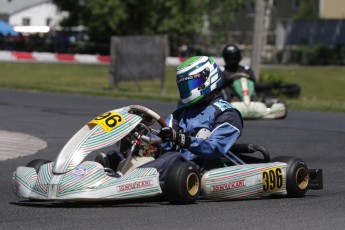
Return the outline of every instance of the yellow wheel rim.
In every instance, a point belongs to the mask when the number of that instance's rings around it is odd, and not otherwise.
[[[309,174],[307,170],[308,169],[303,168],[299,168],[297,171],[296,176],[296,181],[297,185],[300,190],[304,190],[308,187],[309,181]]]
[[[199,178],[197,174],[195,173],[190,173],[187,178],[186,183],[189,195],[192,196],[196,196],[199,191]]]

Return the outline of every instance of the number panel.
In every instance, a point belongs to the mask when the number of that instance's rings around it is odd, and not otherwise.
[[[92,124],[101,126],[107,133],[121,124],[125,121],[124,117],[120,114],[116,112],[107,112],[95,118],[87,124],[91,125]]]
[[[283,187],[283,175],[281,166],[276,168],[273,168],[265,170],[262,171],[262,179],[263,191],[269,193],[269,192],[278,191],[282,189]]]

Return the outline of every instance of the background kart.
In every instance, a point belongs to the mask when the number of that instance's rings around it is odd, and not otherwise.
[[[272,89],[272,87],[264,87],[261,85],[260,89],[266,89],[264,90],[260,90],[258,95],[256,91],[257,88],[252,80],[251,81],[246,73],[235,73],[230,77],[231,81],[230,85],[223,87],[222,91],[225,98],[230,102],[240,111],[243,118],[246,119],[282,119],[286,117],[288,112],[287,106],[284,100],[279,99],[275,99],[273,95],[268,89]]]
[[[158,157],[161,152],[158,144],[161,139],[152,137],[157,132],[153,129],[156,124],[160,126],[167,126],[161,117],[153,111],[145,107],[136,104],[109,111],[100,115],[81,128],[66,144],[53,162],[41,159],[33,160],[25,166],[18,167],[13,175],[13,190],[20,197],[33,200],[114,200],[132,199],[156,196],[162,194],[172,203],[186,204],[193,203],[202,196],[209,199],[238,199],[268,196],[303,196],[310,189],[322,189],[322,169],[308,169],[303,160],[291,157],[281,157],[271,160],[268,151],[261,146],[249,144],[235,144],[232,149],[221,158],[217,160],[218,165],[211,165],[215,162],[205,161],[201,168],[197,168],[194,164],[185,162],[174,165],[168,171],[164,183],[160,183],[157,171],[153,168],[136,168],[139,166]],[[90,153],[107,147],[108,145],[126,155],[125,159],[121,162],[116,170],[109,168],[106,162],[86,159]],[[256,157],[258,152],[263,157]]]

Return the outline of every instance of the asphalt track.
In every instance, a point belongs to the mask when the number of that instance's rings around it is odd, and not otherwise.
[[[87,122],[102,112],[130,104],[140,104],[148,106],[165,117],[175,108],[175,103],[163,103],[135,100],[126,100],[17,91],[0,89],[0,130],[30,135],[47,142],[47,147],[36,154],[0,161],[0,229],[85,229],[198,229],[310,229],[345,229],[345,114],[290,111],[286,120],[269,120],[245,121],[245,129],[240,141],[261,144],[270,150],[272,156],[284,155],[297,156],[305,160],[310,168],[322,168],[324,175],[324,190],[309,190],[304,198],[261,199],[234,201],[198,201],[197,204],[185,206],[171,205],[165,202],[147,201],[78,204],[72,203],[30,202],[17,198],[11,191],[11,177],[16,167],[23,165],[36,158],[54,160],[56,155],[68,139]],[[17,144],[11,144],[12,150],[16,153]]]

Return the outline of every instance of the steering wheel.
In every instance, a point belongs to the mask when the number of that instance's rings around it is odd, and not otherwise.
[[[144,106],[140,105],[130,105],[129,107],[133,114],[138,114],[142,113],[146,115],[147,116],[144,116],[146,120],[143,122],[149,123],[149,125],[152,125],[156,120],[160,125],[162,127],[167,127],[166,123],[165,123],[164,119],[162,119],[160,115],[157,114],[157,113],[150,109]],[[148,120],[151,119],[153,120]]]
[[[162,128],[167,126],[166,122],[162,118],[161,116],[152,110],[144,106],[140,105],[131,105],[129,106],[130,110],[130,113],[136,114],[142,117],[144,123],[148,126],[149,126],[153,125],[156,120],[158,123]],[[144,136],[140,137],[145,141],[147,142],[156,143],[160,143],[162,142],[160,138],[159,137],[155,138]]]
[[[248,74],[246,73],[240,72],[242,73],[235,73],[230,76],[232,80],[233,79],[236,80],[241,78],[244,77],[248,79],[250,78]]]

